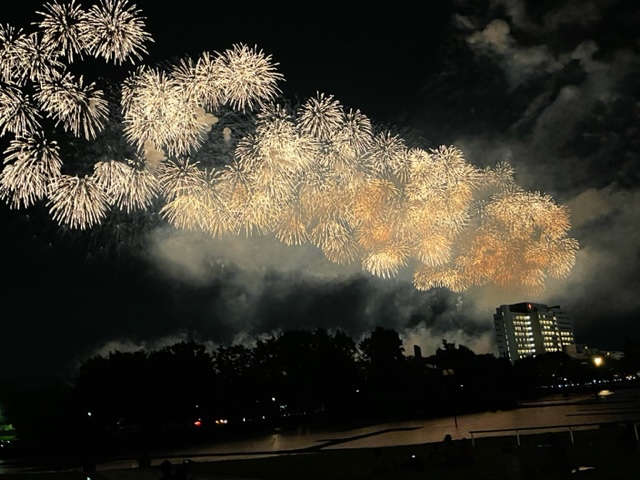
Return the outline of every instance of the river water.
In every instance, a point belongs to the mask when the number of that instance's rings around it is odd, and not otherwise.
[[[511,410],[485,412],[448,417],[379,423],[351,428],[319,428],[277,429],[270,433],[249,438],[203,445],[183,450],[159,451],[151,454],[153,464],[158,464],[162,459],[169,458],[178,462],[189,459],[205,462],[235,458],[252,458],[290,453],[298,453],[332,449],[383,447],[405,445],[416,445],[441,441],[446,434],[451,434],[454,439],[502,435],[515,435],[514,429],[525,429],[521,434],[528,432],[539,433],[555,428],[568,429],[592,428],[587,425],[622,422],[634,424],[640,427],[640,389],[634,388],[565,395],[549,395]],[[100,466],[104,469],[119,468],[135,468],[138,462],[133,459],[111,461]],[[28,466],[14,462],[6,461],[0,464],[0,474],[27,470]],[[477,431],[507,429],[501,432],[481,433]]]

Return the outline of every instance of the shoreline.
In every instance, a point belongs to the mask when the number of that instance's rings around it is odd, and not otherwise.
[[[139,468],[139,455],[132,454],[99,461],[96,467],[98,471],[84,476],[80,467],[39,470],[28,469],[30,460],[24,459],[24,471],[4,467],[12,461],[0,462],[0,474],[7,479],[29,480],[33,479],[86,478],[159,478],[159,463],[168,458],[176,465],[187,459],[205,475],[230,475],[239,472],[252,479],[263,472],[278,471],[282,465],[293,462],[287,469],[303,469],[298,463],[304,460],[314,472],[324,472],[333,480],[337,480],[336,472],[327,472],[325,464],[339,462],[347,465],[367,462],[374,449],[382,449],[394,464],[401,465],[411,451],[426,451],[441,441],[445,433],[450,433],[455,440],[470,439],[473,432],[482,434],[472,439],[477,458],[499,459],[502,455],[502,447],[506,444],[517,447],[525,463],[530,463],[527,458],[541,451],[545,435],[556,429],[566,445],[580,458],[597,458],[601,455],[596,449],[607,450],[613,445],[620,444],[620,448],[607,454],[623,464],[630,462],[637,457],[638,443],[637,433],[629,430],[630,421],[637,430],[640,420],[640,402],[637,391],[628,392],[613,398],[598,399],[588,395],[562,397],[560,403],[547,401],[523,406],[514,411],[488,412],[458,416],[455,428],[452,416],[423,420],[359,424],[329,428],[280,429],[248,439],[149,452],[149,467]],[[469,478],[486,479],[491,465],[482,465],[480,460],[478,475]],[[362,467],[352,466],[349,478],[362,478]],[[548,426],[542,421],[551,414],[555,415]],[[619,406],[621,401],[634,408],[621,410]],[[266,478],[290,478],[285,476],[262,476]],[[587,430],[576,427],[587,424],[591,425]],[[486,428],[498,426],[498,433]],[[640,472],[640,462],[632,465]],[[229,477],[203,477],[196,478],[233,478]],[[587,461],[580,461],[584,466],[589,466]]]

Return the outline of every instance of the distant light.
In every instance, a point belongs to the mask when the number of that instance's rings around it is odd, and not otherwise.
[[[199,419],[195,421],[194,420],[194,425],[198,427],[200,427],[202,424],[201,420]]]
[[[275,399],[277,398],[273,397],[270,399],[275,402],[277,400]]]
[[[89,410],[87,413],[87,414],[89,417],[93,415],[92,414]]]

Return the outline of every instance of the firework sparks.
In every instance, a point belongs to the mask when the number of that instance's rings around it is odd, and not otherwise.
[[[143,210],[151,205],[153,201],[157,196],[159,189],[159,183],[157,178],[146,166],[145,162],[141,161],[135,162],[130,160],[126,163],[113,161],[97,163],[94,168],[94,173],[93,177],[98,185],[105,191],[110,202],[129,213],[134,210]]]
[[[53,45],[46,43],[42,40],[42,36],[39,32],[35,32],[28,35],[23,35],[18,38],[15,44],[16,56],[18,60],[17,64],[13,70],[12,78],[16,80],[17,83],[21,84],[27,81],[35,82],[46,81],[63,70],[64,66],[58,59],[59,56]]]
[[[19,135],[27,135],[37,133],[41,128],[40,123],[42,116],[40,112],[33,103],[29,95],[26,94],[18,87],[7,84],[0,87],[0,135],[4,135],[9,132]]]
[[[139,149],[143,149],[146,142],[150,142],[173,156],[186,155],[201,146],[206,126],[198,121],[198,107],[172,76],[158,69],[140,68],[138,72],[126,80],[123,89],[123,109],[125,133],[129,141]]]
[[[41,109],[57,122],[62,124],[65,131],[70,131],[77,137],[82,135],[88,140],[94,139],[99,131],[101,131],[106,120],[108,112],[107,103],[103,97],[103,92],[95,87],[95,82],[85,86],[82,75],[76,80],[72,75],[66,74],[57,78],[41,82],[37,88],[37,92],[34,97]]]
[[[266,55],[256,47],[252,49],[245,45],[239,44],[226,51],[219,58],[220,83],[224,94],[225,102],[235,108],[243,110],[252,109],[258,105],[262,105],[266,101],[274,100],[280,92],[277,83],[283,79],[282,75],[276,71],[277,62],[272,64],[271,55]]]
[[[43,43],[50,45],[54,50],[59,51],[61,55],[66,57],[69,62],[73,62],[75,55],[81,57],[86,48],[85,41],[86,41],[84,19],[85,13],[80,6],[75,4],[75,0],[71,0],[71,2],[66,4],[60,4],[56,2],[44,5],[44,11],[39,11],[35,12],[44,17],[41,21],[36,23],[44,33],[43,39]]]
[[[318,93],[317,97],[309,100],[301,107],[298,119],[298,125],[302,132],[323,141],[327,141],[342,127],[344,114],[340,103],[331,96],[325,97],[323,93]]]
[[[81,178],[77,176],[61,175],[50,185],[49,200],[47,205],[54,220],[67,225],[73,229],[86,229],[98,224],[106,217],[108,210],[108,199],[104,190],[95,179],[87,176]]]
[[[153,41],[151,35],[145,31],[144,17],[139,16],[140,12],[134,5],[128,6],[126,0],[101,0],[100,5],[93,5],[82,17],[79,28],[80,38],[86,38],[86,48],[92,55],[104,58],[107,62],[112,60],[118,64],[128,61],[142,60],[142,55],[147,53],[145,42]]]
[[[345,110],[335,97],[319,92],[294,112],[278,103],[278,82],[284,80],[268,54],[240,43],[220,54],[206,53],[163,69],[141,65],[120,85],[123,143],[135,151],[134,160],[105,160],[103,153],[93,160],[93,175],[63,173],[57,142],[44,140],[48,121],[90,144],[109,122],[114,122],[102,89],[68,73],[61,61],[71,62],[86,55],[118,63],[141,60],[150,37],[138,10],[121,0],[103,0],[85,12],[72,0],[69,4],[48,3],[40,13],[39,32],[29,34],[0,24],[0,135],[13,135],[0,178],[0,197],[16,209],[45,200],[53,219],[73,229],[86,229],[103,222],[112,206],[129,213],[159,207],[161,217],[176,228],[205,232],[215,238],[225,235],[271,235],[287,245],[312,244],[321,250],[329,261],[341,264],[358,262],[364,271],[383,278],[397,276],[401,270],[411,268],[416,289],[446,288],[456,292],[490,283],[542,292],[546,278],[568,276],[575,261],[578,243],[569,237],[570,219],[568,210],[540,192],[525,192],[515,184],[513,167],[504,162],[482,169],[469,164],[456,146],[421,149],[387,130],[374,130],[371,120],[357,110]],[[225,119],[229,112],[247,118],[252,128],[231,129]],[[209,157],[223,151],[222,159]]]
[[[10,25],[0,25],[0,71],[3,81],[7,82],[11,82],[13,77],[16,73],[16,69],[20,62],[17,40],[23,36],[22,30],[16,30],[16,28]]]
[[[49,186],[60,174],[62,164],[59,154],[59,147],[55,141],[50,142],[40,135],[30,135],[28,136],[20,136],[11,141],[10,145],[5,152],[6,156],[4,163],[7,164],[0,175],[0,198],[6,200],[15,208],[27,207],[39,200],[44,199]]]

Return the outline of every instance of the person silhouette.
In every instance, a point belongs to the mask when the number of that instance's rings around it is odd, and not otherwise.
[[[166,459],[160,463],[160,469],[162,473],[160,477],[159,476],[159,480],[172,480],[175,478],[173,474],[173,466],[171,461],[167,459]]]
[[[446,434],[441,442],[434,444],[433,449],[429,457],[429,463],[438,466],[451,465],[457,461],[458,455],[457,449],[450,434]]]
[[[460,440],[459,449],[460,456],[460,460],[463,465],[470,465],[474,464],[474,454],[472,442],[467,438],[465,437]]]
[[[450,434],[446,434],[443,439],[441,447],[444,464],[449,465],[455,464],[458,458],[458,454],[457,449]]]
[[[177,467],[174,474],[172,478],[176,480],[188,480],[188,470],[187,465],[183,463]]]
[[[564,446],[560,442],[557,434],[551,433],[547,439],[547,448],[546,469],[547,473],[554,475],[563,475],[571,473],[571,467],[567,452]]]
[[[387,470],[386,462],[384,458],[383,453],[381,448],[374,448],[372,454],[371,474],[371,478],[385,478]]]

